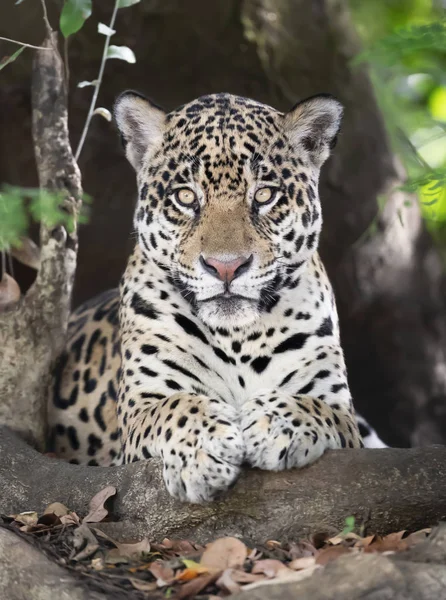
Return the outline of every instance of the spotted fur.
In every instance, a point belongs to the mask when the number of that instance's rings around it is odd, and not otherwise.
[[[363,446],[348,386],[333,292],[317,251],[322,221],[318,187],[319,171],[335,142],[342,114],[341,105],[331,97],[318,96],[301,103],[285,114],[252,100],[226,94],[208,95],[167,114],[136,93],[126,92],[116,102],[115,116],[128,157],[137,172],[139,197],[134,219],[138,240],[121,282],[118,323],[118,296],[113,291],[80,308],[71,319],[68,348],[57,371],[50,414],[55,448],[60,455],[77,462],[108,465],[154,457],[163,459],[165,484],[173,496],[193,502],[210,500],[233,484],[243,462],[263,469],[276,470],[305,466],[320,457],[326,449]],[[372,431],[373,446],[383,445]],[[368,428],[359,416],[361,430]]]

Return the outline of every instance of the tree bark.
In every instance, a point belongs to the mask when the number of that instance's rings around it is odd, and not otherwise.
[[[170,537],[190,538],[198,542],[207,542],[220,536],[231,535],[240,536],[249,544],[261,543],[268,539],[289,540],[324,531],[335,533],[343,528],[346,517],[353,515],[358,526],[363,524],[366,532],[383,534],[403,529],[414,530],[433,525],[446,517],[446,446],[420,449],[345,450],[330,452],[309,468],[278,473],[249,469],[244,472],[235,486],[224,498],[206,505],[192,505],[176,501],[167,493],[162,477],[161,463],[154,459],[111,468],[83,467],[48,458],[36,452],[6,428],[0,428],[0,512],[6,514],[29,510],[43,511],[48,504],[59,501],[82,516],[87,513],[90,498],[109,484],[118,490],[112,501],[111,513],[117,521],[98,525],[114,538],[140,538],[146,535],[155,540]]]
[[[0,314],[0,423],[6,424],[19,433],[31,444],[42,450],[46,443],[46,407],[51,383],[51,371],[57,358],[64,346],[76,265],[77,239],[76,229],[69,234],[62,225],[50,229],[42,222],[40,229],[41,257],[40,265],[35,282],[25,295],[15,304]],[[34,61],[32,93],[34,146],[40,186],[50,192],[62,192],[66,199],[62,207],[76,220],[82,194],[80,174],[69,145],[65,86],[62,61],[57,50],[57,35],[49,33],[43,45],[51,50],[37,50]]]

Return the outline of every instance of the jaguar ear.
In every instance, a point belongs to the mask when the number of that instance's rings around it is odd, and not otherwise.
[[[290,112],[285,115],[285,129],[295,147],[309,154],[311,160],[319,169],[325,161],[336,143],[336,139],[340,128],[343,112],[343,108],[340,102],[330,95],[317,95],[298,103]]]
[[[114,117],[121,136],[122,142],[128,159],[137,172],[141,165],[143,156],[149,147],[154,147],[161,143],[164,129],[165,113],[161,108],[150,102],[147,98],[136,92],[130,91],[126,91],[119,96],[116,101],[114,107]]]

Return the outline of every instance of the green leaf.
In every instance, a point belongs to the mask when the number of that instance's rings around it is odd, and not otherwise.
[[[28,227],[28,220],[23,197],[15,190],[11,188],[4,191],[0,195],[0,251],[6,250],[10,247],[19,245],[22,237],[25,234]]]
[[[67,38],[81,29],[86,19],[90,17],[92,10],[92,0],[66,0],[60,16],[60,29],[64,37]]]
[[[136,62],[136,58],[132,50],[125,46],[119,46],[111,45],[108,49],[107,55],[107,59],[120,59],[132,64]]]
[[[0,60],[0,70],[1,70],[7,65],[11,63],[16,60],[17,57],[24,51],[25,47],[26,46],[22,46],[14,53],[10,56],[5,57]]]
[[[116,31],[104,24],[100,22],[99,24],[98,22],[98,33],[102,34],[108,37],[110,37],[116,33]]]
[[[353,532],[353,531],[355,527],[355,518],[354,516],[350,516],[345,519],[345,524],[344,528],[341,533],[341,535],[346,535]]]
[[[377,42],[372,49],[363,52],[356,57],[353,62],[358,63],[367,60],[371,62],[383,65],[392,66],[400,62],[403,58],[416,52],[430,50],[436,50],[442,52],[446,51],[446,21],[440,21],[427,24],[398,29],[397,31]]]
[[[118,9],[127,7],[131,6],[140,2],[142,0],[119,0],[118,7]]]
[[[193,560],[187,559],[182,558],[181,560],[185,566],[186,568],[190,568],[195,569],[198,567],[200,567],[200,564]]]

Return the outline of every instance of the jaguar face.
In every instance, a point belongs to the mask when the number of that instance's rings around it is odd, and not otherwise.
[[[322,221],[318,189],[319,171],[334,144],[342,116],[342,107],[333,97],[316,96],[298,104],[288,113],[283,114],[270,107],[251,100],[227,94],[204,96],[168,114],[134,92],[125,92],[115,103],[115,117],[130,161],[137,171],[139,198],[134,220],[139,242],[146,258],[165,270],[186,299],[193,305],[199,317],[210,327],[241,327],[252,323],[275,302],[282,288],[295,286],[298,277],[317,248]]]

